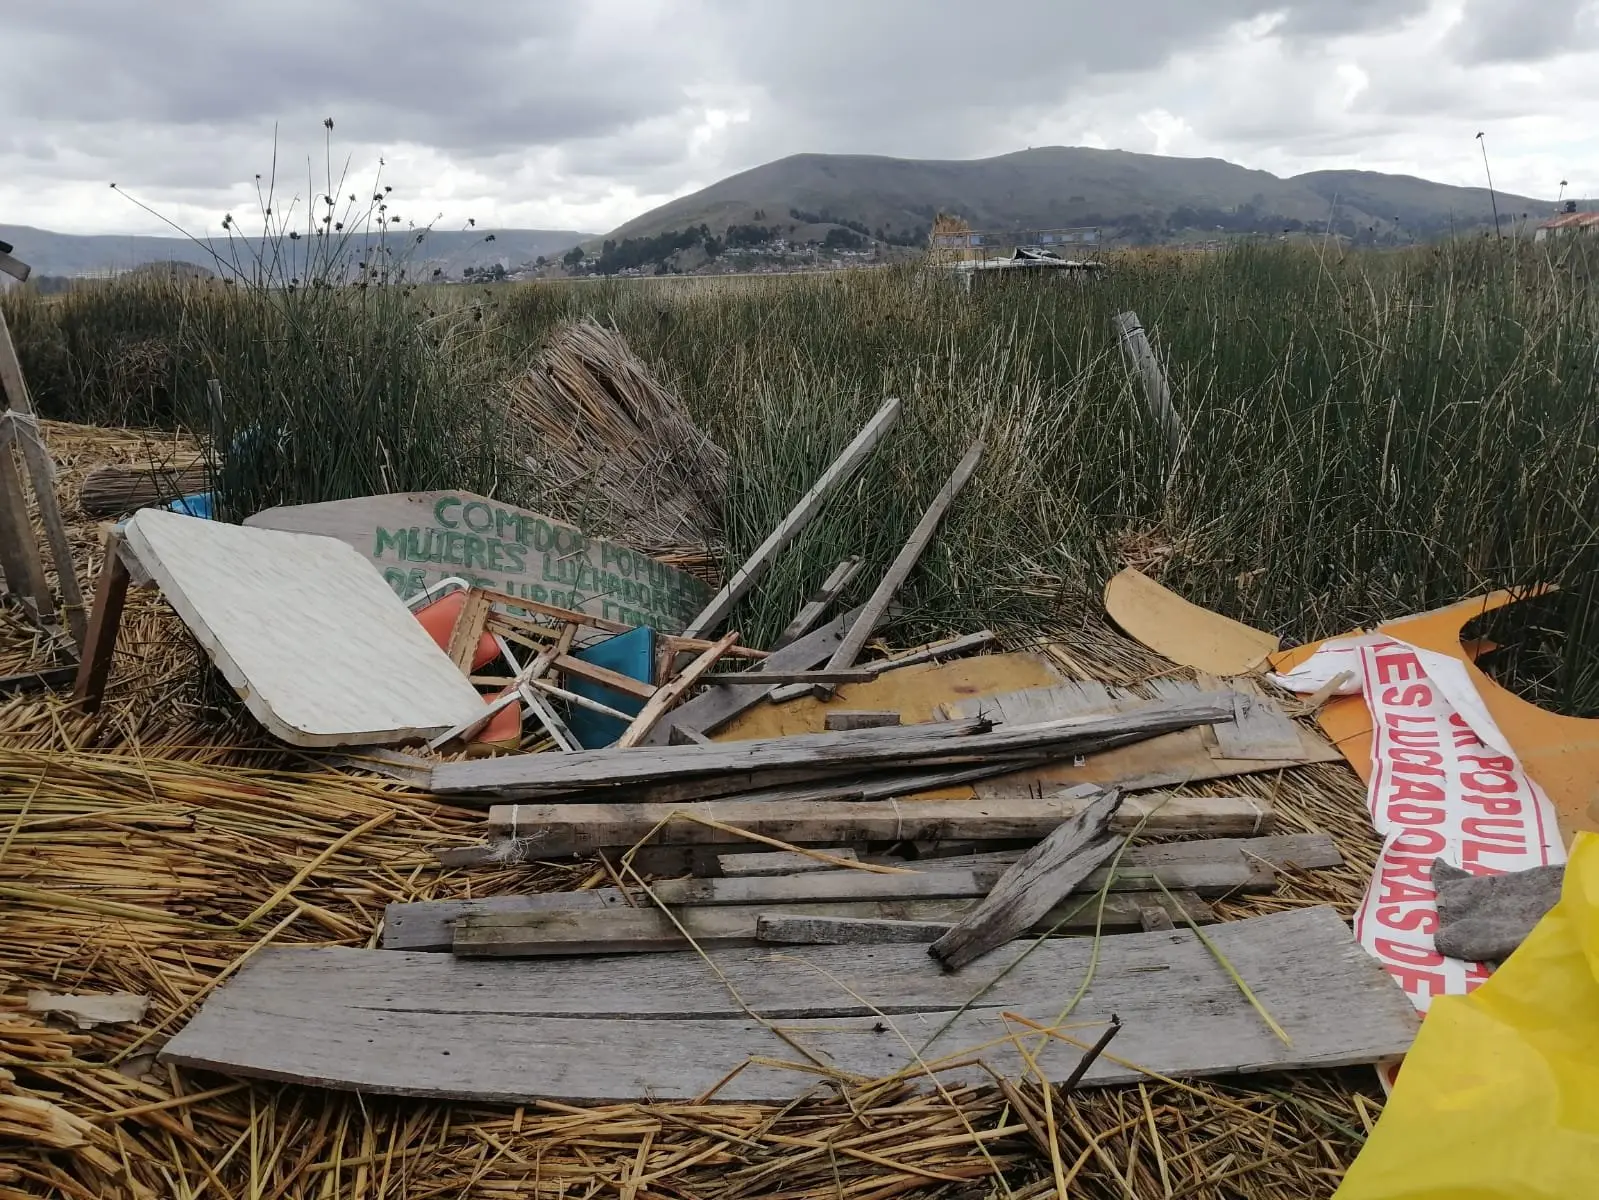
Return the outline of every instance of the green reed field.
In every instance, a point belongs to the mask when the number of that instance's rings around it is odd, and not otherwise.
[[[570,516],[570,497],[534,494],[498,405],[503,382],[527,362],[556,322],[587,316],[616,326],[684,400],[734,464],[720,551],[731,564],[754,546],[887,395],[905,399],[902,422],[849,491],[832,502],[735,618],[753,644],[771,636],[840,557],[863,552],[881,570],[969,442],[986,426],[987,456],[906,590],[901,637],[983,627],[1067,629],[1094,616],[1103,579],[1130,561],[1191,598],[1296,641],[1435,606],[1491,587],[1555,583],[1561,592],[1495,635],[1513,645],[1516,685],[1561,711],[1599,716],[1599,312],[1591,270],[1599,250],[1473,241],[1385,254],[1245,246],[1214,256],[1125,255],[1093,286],[1021,283],[969,299],[941,280],[910,269],[764,279],[545,283],[476,287],[412,287],[393,270],[364,287],[284,286],[120,282],[44,299],[18,291],[2,301],[43,415],[86,422],[189,427],[231,451],[218,481],[225,512],[391,490],[460,485]],[[1114,338],[1112,315],[1137,310],[1167,367],[1186,436],[1174,454],[1148,412]],[[222,405],[207,401],[206,378],[221,380]],[[865,571],[855,587],[863,598],[878,572]]]

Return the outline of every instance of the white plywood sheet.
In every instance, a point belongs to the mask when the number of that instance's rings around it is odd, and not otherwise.
[[[277,738],[297,746],[380,744],[433,736],[480,713],[484,701],[364,556],[335,538],[237,526],[146,508],[128,521],[126,536],[137,557],[251,711]]]

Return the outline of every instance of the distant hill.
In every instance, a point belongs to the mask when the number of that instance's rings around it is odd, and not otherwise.
[[[205,245],[180,237],[62,234],[24,226],[0,225],[0,240],[13,244],[15,256],[31,265],[35,276],[82,276],[126,271],[154,262],[186,263],[216,271],[218,266]],[[466,231],[428,231],[420,243],[406,242],[414,233],[388,234],[389,243],[403,245],[411,260],[429,271],[436,267],[450,277],[459,278],[467,267],[491,268],[497,263],[511,270],[542,257],[556,257],[591,235],[576,231],[470,229]],[[224,239],[215,244],[218,252],[228,256],[227,243]]]
[[[799,154],[743,172],[634,218],[606,236],[617,243],[705,225],[717,236],[731,226],[776,226],[782,235],[806,235],[829,223],[806,220],[815,216],[864,226],[885,240],[906,240],[925,231],[939,210],[960,215],[976,230],[1002,231],[1092,225],[1135,242],[1159,241],[1229,232],[1324,231],[1330,219],[1335,231],[1360,240],[1388,243],[1427,239],[1492,222],[1489,191],[1363,171],[1320,171],[1285,179],[1215,158],[1180,158],[1077,147],[1046,147],[979,160],[939,161],[852,155]],[[1548,216],[1554,204],[1528,197],[1499,194],[1500,214]]]

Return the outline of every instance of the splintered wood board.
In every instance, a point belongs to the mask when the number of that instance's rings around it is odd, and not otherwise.
[[[367,560],[347,544],[332,538],[231,525],[147,508],[129,520],[125,533],[130,548],[256,718],[278,739],[302,747],[382,744],[433,736],[481,714],[485,702]]]
[[[816,1084],[816,1075],[748,1060],[796,1061],[794,1047],[736,1005],[733,993],[810,1053],[847,1074],[873,1080],[916,1066],[912,1051],[1012,962],[1016,965],[921,1053],[927,1062],[971,1051],[1002,1076],[1020,1078],[1027,1069],[1007,1035],[1024,1032],[1005,1012],[1052,1025],[1085,978],[1092,978],[1063,1034],[1080,1042],[1094,1041],[1113,1013],[1124,1023],[1112,1051],[1090,1067],[1083,1085],[1127,1084],[1147,1077],[1124,1062],[1178,1077],[1371,1063],[1409,1049],[1419,1021],[1409,1001],[1331,909],[1320,906],[1211,926],[1207,936],[1293,1040],[1288,1046],[1270,1031],[1218,959],[1187,930],[1166,931],[1004,946],[969,971],[946,975],[917,944],[709,951],[716,973],[693,951],[546,961],[538,965],[381,950],[266,948],[214,994],[160,1054],[165,1062],[233,1075],[388,1094],[485,1102],[689,1100],[717,1086],[718,1101],[785,1104]],[[1062,1080],[1077,1066],[1082,1051],[1066,1041],[1034,1035],[1028,1044],[1050,1081]],[[945,1084],[992,1082],[981,1066],[955,1067],[939,1076]]]

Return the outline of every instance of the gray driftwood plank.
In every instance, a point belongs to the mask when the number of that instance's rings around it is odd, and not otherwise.
[[[671,730],[680,725],[708,734],[764,700],[765,693],[752,687],[711,687],[669,712],[646,739],[646,745],[669,745]],[[840,644],[850,626],[862,610],[857,608],[840,615],[821,627],[791,643],[775,650],[756,667],[766,666],[775,671],[807,670],[825,663]]]
[[[841,561],[824,581],[820,588],[809,596],[790,623],[772,644],[773,652],[793,643],[808,632],[860,571],[865,563],[858,555]]]
[[[797,845],[821,845],[872,841],[1041,839],[1087,806],[1080,795],[958,800],[822,800],[799,806],[729,800],[679,804],[573,803],[495,805],[489,809],[489,833],[526,840],[535,857],[549,858],[635,844],[652,834],[652,844],[728,844],[749,839],[683,817],[706,817],[754,834]],[[1151,837],[1178,834],[1249,835],[1269,830],[1276,817],[1266,802],[1246,797],[1168,797],[1155,794],[1126,797],[1112,824],[1113,832],[1128,833],[1147,815],[1143,832]]]
[[[948,922],[794,915],[779,910],[761,913],[757,919],[756,936],[759,943],[826,945],[872,944],[892,943],[921,944],[933,941],[954,927]]]
[[[1233,686],[1234,720],[1214,727],[1217,755],[1224,758],[1266,760],[1281,760],[1293,758],[1301,752],[1300,729],[1275,700],[1237,682]]]
[[[510,914],[574,910],[598,912],[629,908],[627,901],[616,888],[600,888],[588,892],[486,897],[478,900],[433,901],[390,904],[386,912],[382,943],[384,950],[440,952],[452,949],[456,921],[467,914]],[[869,901],[823,901],[784,905],[783,913],[879,919],[940,921],[951,925],[977,903],[975,897],[943,900]],[[1121,892],[1108,895],[1099,923],[1105,930],[1139,929],[1141,908],[1164,907],[1179,921],[1189,918],[1199,925],[1217,921],[1216,912],[1193,892],[1176,890],[1168,903],[1159,892]],[[1081,932],[1095,928],[1098,901],[1094,896],[1075,896],[1060,906],[1050,920],[1066,918],[1062,932]],[[754,918],[772,906],[755,905],[736,908],[680,910],[680,919],[693,920],[698,913],[717,912],[742,918],[749,924],[731,926],[744,942],[754,941]],[[647,905],[647,898],[634,894],[636,900]]]
[[[1033,753],[1063,759],[1138,742],[1164,733],[1231,718],[1231,704],[1224,696],[1177,702],[1158,702],[1125,713],[1028,726],[993,729],[981,719],[718,743],[710,746],[658,746],[573,752],[559,755],[523,754],[492,760],[441,763],[433,770],[432,785],[435,792],[461,795],[488,794],[513,799],[580,793],[586,790],[620,788],[730,772],[816,768],[845,773],[852,769],[905,763],[952,764]]]
[[[948,971],[954,971],[1017,936],[1065,897],[1116,851],[1118,840],[1107,835],[1109,822],[1122,801],[1119,792],[1109,791],[1093,799],[1082,812],[1059,827],[1005,870],[987,896],[966,917],[929,947],[929,954]]]
[[[815,1085],[816,1075],[747,1062],[754,1056],[780,1063],[797,1060],[795,1048],[740,1010],[724,984],[692,953],[525,964],[347,949],[266,948],[214,993],[161,1053],[166,1062],[229,1074],[370,1092],[485,1102],[674,1100],[697,1097],[726,1079],[718,1100],[782,1104]],[[1083,1079],[1086,1087],[1144,1079],[1123,1061],[1178,1077],[1369,1063],[1407,1050],[1419,1023],[1408,1000],[1330,908],[1312,908],[1217,925],[1208,932],[1216,947],[1292,1037],[1288,1046],[1269,1031],[1215,956],[1186,930],[1101,938],[1092,979],[1074,1011],[1072,1037],[1089,1042],[1114,1012],[1123,1021],[1113,1060],[1101,1057]],[[906,1044],[919,1048],[972,995],[972,980],[942,973],[916,945],[852,945],[777,952],[761,947],[712,952],[714,964],[753,1009],[846,1077],[879,1078],[915,1065]],[[962,1058],[970,1048],[1001,1077],[1020,1077],[1026,1069],[1006,1035],[1020,1031],[1001,1014],[1011,1011],[1048,1025],[1085,977],[1094,947],[1084,939],[1055,939],[1036,948],[923,1052],[927,1058]],[[1038,1038],[1039,1063],[1050,1080],[1061,1080],[1078,1065],[1079,1048],[1057,1039]],[[980,1066],[952,1067],[941,1079],[947,1084],[992,1082]],[[996,968],[1024,953],[1018,944]],[[886,1018],[904,1037],[881,1029]]]
[[[855,729],[897,726],[901,724],[901,714],[897,711],[845,710],[828,710],[824,716],[824,728],[828,731],[844,731]]]

